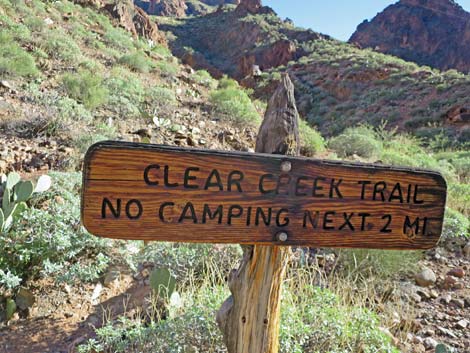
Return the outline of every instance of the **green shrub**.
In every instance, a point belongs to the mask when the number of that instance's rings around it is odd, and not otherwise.
[[[215,322],[215,314],[221,304],[228,294],[226,289],[222,286],[212,287],[204,286],[192,295],[183,295],[184,308],[176,315],[171,314],[172,309],[170,306],[170,318],[156,322],[152,320],[149,325],[140,320],[131,320],[123,316],[114,323],[110,323],[96,330],[96,338],[79,347],[78,353],[90,353],[98,351],[121,353],[153,352],[157,353],[180,352],[214,352],[225,351],[221,334]]]
[[[101,123],[93,127],[92,131],[83,131],[77,135],[73,136],[73,143],[75,147],[82,155],[85,154],[89,147],[95,143],[101,141],[114,139],[116,135],[116,131],[114,126],[106,124]]]
[[[205,274],[209,272],[213,274],[212,280],[216,283],[224,283],[224,276],[235,266],[235,262],[241,257],[240,247],[236,246],[224,246],[216,249],[213,245],[191,244],[163,243],[152,243],[146,247],[144,252],[137,254],[133,260],[134,264],[145,262],[151,262],[158,268],[168,268],[177,278],[181,282],[195,278],[199,281],[203,279]],[[211,266],[217,266],[213,269]]]
[[[170,49],[162,45],[158,44],[157,44],[152,47],[152,52],[156,53],[165,59],[168,59],[172,57],[172,53]]]
[[[155,105],[160,107],[168,105],[173,105],[177,102],[175,93],[173,89],[158,86],[150,87],[147,92],[147,96],[151,101],[151,106]]]
[[[448,206],[457,210],[466,216],[470,218],[470,183],[466,183],[450,182],[448,185],[448,193],[447,206]]]
[[[217,86],[217,81],[205,70],[197,70],[191,77],[193,81],[199,84],[211,89],[215,89]]]
[[[62,60],[67,63],[75,63],[80,59],[81,55],[81,51],[79,47],[76,42],[71,39],[69,35],[62,30],[56,29],[45,32],[44,37],[41,44],[41,48],[52,58]]]
[[[70,266],[81,261],[81,255],[93,256],[102,252],[109,246],[110,241],[92,236],[79,226],[80,222],[80,208],[79,191],[81,187],[81,175],[77,173],[51,173],[52,181],[52,186],[50,190],[32,199],[30,208],[21,214],[21,220],[15,223],[6,236],[0,237],[0,269],[5,273],[9,273],[10,277],[15,276],[24,281],[40,274],[57,276],[61,273],[70,272]]]
[[[446,208],[444,223],[442,234],[442,238],[457,237],[470,237],[470,218],[466,217],[459,212],[450,208]]]
[[[116,113],[121,117],[126,118],[132,118],[141,116],[142,112],[145,95],[145,89],[139,77],[123,67],[117,67],[112,70],[110,77],[105,81],[109,91],[108,109]]]
[[[260,122],[260,117],[247,93],[239,87],[237,82],[233,80],[224,78],[220,80],[218,89],[210,93],[210,100],[214,107],[214,111],[239,124],[248,123],[254,123],[256,124]]]
[[[308,282],[297,283],[296,289],[283,291],[283,305],[281,309],[282,315],[280,329],[280,352],[298,353],[311,352],[341,352],[345,353],[366,352],[382,352],[399,353],[398,349],[393,346],[389,337],[379,329],[379,320],[376,314],[366,309],[342,305],[340,299],[328,290],[317,287]]]
[[[336,137],[332,138],[329,142],[328,146],[336,152],[341,158],[357,155],[364,158],[375,158],[380,156],[383,147],[382,142],[378,140],[374,131],[370,127],[363,126],[359,127],[346,129],[343,133]]]
[[[341,271],[341,275],[346,277],[360,273],[366,278],[371,276],[375,276],[382,280],[389,280],[395,276],[412,270],[417,266],[418,262],[422,258],[422,254],[418,251],[373,250],[363,249],[345,249],[340,252],[341,263],[343,264]]]
[[[129,33],[122,29],[113,27],[109,25],[105,29],[105,33],[103,37],[104,42],[109,45],[116,49],[123,50],[131,50],[134,46],[134,42],[132,38]]]
[[[313,156],[317,153],[325,150],[325,142],[323,138],[319,132],[308,125],[304,120],[300,120],[299,133],[300,131],[301,153],[304,155],[309,156]]]
[[[93,109],[106,103],[108,99],[109,94],[108,90],[103,83],[103,78],[97,73],[86,70],[82,70],[75,74],[66,74],[62,77],[62,81],[67,92],[70,97],[75,99],[80,102],[86,107],[90,109]]]
[[[163,77],[172,78],[176,77],[179,71],[179,69],[178,65],[172,62],[166,61],[161,61],[157,62],[156,66],[160,73]]]
[[[35,76],[39,73],[36,67],[33,57],[15,43],[10,36],[2,32],[0,35],[0,75],[2,76],[6,75],[17,76]]]
[[[134,71],[145,73],[149,72],[153,69],[154,65],[153,61],[142,52],[137,50],[136,52],[122,56],[119,60],[119,63],[125,65]]]

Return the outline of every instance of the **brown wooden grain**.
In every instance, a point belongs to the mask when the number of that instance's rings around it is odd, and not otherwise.
[[[424,249],[433,247],[439,239],[442,227],[446,193],[446,183],[439,173],[413,169],[336,162],[275,155],[212,151],[128,143],[103,142],[95,145],[89,150],[84,163],[82,200],[82,219],[85,226],[93,235],[114,238],[187,242],[297,245],[321,247],[403,249]],[[340,189],[343,199],[316,198],[309,196],[295,196],[291,186],[290,195],[262,195],[258,190],[259,177],[268,174],[289,174],[293,178],[305,176],[343,179]],[[361,219],[357,217],[352,222],[357,231],[353,232],[347,228],[342,230],[306,229],[302,227],[304,210],[319,211],[331,211],[351,213],[367,212],[371,214],[370,220],[378,219],[385,214],[392,214],[391,233],[380,233],[381,222],[370,222],[368,230],[358,231]],[[384,181],[388,184],[418,184],[423,204],[361,200],[359,180],[375,182]],[[235,220],[231,226],[226,224],[226,209],[235,203],[243,207],[272,207],[273,211],[288,207],[290,223],[287,227],[246,225],[243,220]],[[191,184],[199,184],[199,189],[169,188],[162,185],[150,186],[144,182],[143,173],[146,167],[151,164],[170,165],[170,181],[182,182],[186,167],[199,167],[201,172],[192,173],[199,178]],[[142,217],[135,221],[125,217],[101,219],[102,200],[106,197],[113,201],[120,197],[125,202],[131,199],[141,200],[144,210]],[[224,185],[224,191],[202,189],[206,177],[213,168],[218,170],[225,185],[228,172],[235,170],[243,171],[245,177],[242,183],[243,193],[227,191]],[[199,218],[197,224],[185,219],[182,223],[162,223],[158,217],[158,209],[161,203],[168,201],[175,202],[173,219],[177,219],[186,202],[192,202]],[[428,217],[428,231],[426,236],[420,235],[409,237],[403,234],[403,218],[408,215],[413,221],[416,217]],[[209,204],[213,210],[218,205],[224,205],[224,220],[221,225],[214,221],[200,225],[200,211],[204,204]],[[288,240],[283,243],[276,242],[275,235],[280,231],[288,232]],[[282,161],[290,161],[293,169],[288,173],[280,173]],[[163,170],[153,176],[163,181]],[[342,222],[338,216],[338,226]],[[326,186],[323,193],[328,193]]]

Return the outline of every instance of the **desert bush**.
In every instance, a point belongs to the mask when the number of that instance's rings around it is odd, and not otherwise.
[[[300,131],[301,153],[307,156],[312,156],[319,152],[324,151],[325,147],[325,140],[317,130],[309,126],[304,120],[300,120],[299,133]]]
[[[376,314],[365,308],[347,306],[342,304],[339,298],[327,289],[323,289],[313,285],[311,279],[304,275],[300,274],[297,280],[293,280],[289,285],[289,290],[283,290],[283,305],[281,309],[282,315],[280,329],[280,343],[282,352],[298,353],[309,352],[387,352],[399,352],[392,344],[390,338],[384,333],[379,330],[379,320]]]
[[[132,260],[135,264],[145,262],[153,263],[158,268],[169,268],[173,274],[177,276],[178,281],[183,284],[188,280],[199,282],[203,281],[206,274],[211,272],[214,283],[224,284],[225,275],[236,265],[236,261],[241,257],[240,247],[236,246],[230,246],[216,247],[212,245],[164,243],[154,243],[145,247],[145,251],[139,254]]]
[[[91,145],[100,141],[115,139],[117,133],[114,126],[103,123],[99,123],[92,127],[82,131],[76,135],[73,136],[73,144],[80,154],[85,154],[88,149]]]
[[[470,237],[470,218],[466,217],[457,211],[447,207],[446,209],[442,234],[442,238],[457,237]]]
[[[377,137],[372,128],[364,126],[353,128],[348,128],[338,136],[333,138],[329,141],[328,146],[336,152],[341,158],[357,155],[366,158],[375,158],[381,155],[383,146],[382,143]]]
[[[77,173],[51,173],[52,185],[50,190],[32,199],[29,203],[31,207],[21,214],[21,220],[15,223],[5,236],[0,237],[0,246],[2,250],[0,254],[0,268],[3,272],[19,278],[23,282],[40,274],[57,276],[62,272],[67,272],[71,275],[70,266],[81,261],[81,255],[95,256],[104,251],[111,242],[93,236],[86,232],[80,225],[80,211],[79,190],[81,186],[81,175]]]
[[[145,89],[139,77],[123,67],[114,67],[111,74],[105,83],[109,91],[108,109],[116,113],[121,117],[126,118],[140,117],[143,106],[145,95]]]
[[[448,185],[448,191],[447,206],[451,207],[465,215],[465,216],[470,217],[470,183],[466,183],[450,182]]]
[[[173,309],[170,305],[170,318],[159,321],[152,321],[148,324],[138,319],[129,319],[123,316],[113,323],[109,323],[103,327],[96,330],[96,338],[79,347],[79,353],[104,352],[123,353],[152,352],[159,353],[195,351],[206,352],[218,352],[225,351],[222,340],[222,336],[215,322],[215,314],[218,308],[227,295],[227,290],[220,286],[205,286],[190,293],[182,294],[183,308],[172,314]]]
[[[140,51],[137,51],[132,53],[124,55],[119,59],[118,63],[125,65],[134,71],[145,73],[149,72],[153,69],[154,65],[153,61],[144,53]]]
[[[28,27],[29,30],[35,32],[40,32],[44,27],[45,29],[45,24],[43,19],[38,17],[29,17],[24,20],[24,24]]]
[[[156,44],[151,48],[152,52],[153,52],[159,55],[165,59],[168,59],[172,57],[173,56],[170,49],[164,46],[159,44]]]
[[[105,33],[103,37],[103,41],[107,44],[111,46],[116,49],[125,51],[130,50],[134,47],[134,42],[132,38],[129,33],[124,30],[120,28],[116,28],[106,23],[105,28]]]
[[[339,252],[340,261],[343,265],[340,271],[342,276],[353,277],[357,274],[360,274],[364,277],[377,277],[381,280],[388,280],[396,276],[405,272],[412,271],[416,268],[418,261],[423,257],[420,251],[401,251],[379,250],[357,249],[346,249]]]
[[[172,78],[176,77],[179,71],[179,68],[177,64],[173,62],[167,61],[158,61],[156,65],[157,68],[160,73],[163,77]]]
[[[25,43],[31,41],[31,33],[28,27],[22,23],[18,23],[13,20],[8,16],[4,15],[0,13],[0,23],[2,26],[2,33],[0,34],[9,36],[17,42],[21,43]]]
[[[106,103],[108,99],[109,91],[103,83],[103,78],[96,72],[85,70],[81,70],[75,74],[70,73],[66,74],[62,77],[62,81],[67,92],[70,97],[82,103],[86,108],[93,109],[98,107]]]
[[[67,63],[73,63],[77,61],[81,56],[81,51],[79,47],[74,40],[71,39],[67,33],[60,29],[55,29],[44,32],[40,47],[52,58],[63,61]]]
[[[150,88],[146,92],[147,100],[151,101],[151,106],[161,107],[174,105],[177,102],[175,93],[172,89],[165,87],[158,86],[154,86]]]
[[[217,86],[217,81],[205,70],[197,70],[191,77],[193,81],[199,84],[211,89],[215,89]]]
[[[66,97],[61,97],[53,102],[56,111],[51,118],[44,131],[49,135],[59,135],[65,132],[74,132],[76,127],[86,125],[93,121],[93,117],[90,111],[73,99]]]
[[[93,117],[90,111],[74,99],[60,95],[56,90],[41,90],[39,84],[32,82],[25,86],[25,91],[28,95],[30,101],[40,107],[45,112],[39,116],[34,115],[25,117],[18,125],[25,136],[35,136],[40,133],[48,135],[60,135],[64,138],[72,136],[77,130],[92,122]]]
[[[36,67],[33,57],[19,46],[18,44],[14,43],[11,36],[2,32],[0,35],[0,76],[4,76],[8,75],[15,76],[36,76],[39,72]]]
[[[211,92],[210,96],[210,100],[214,107],[215,112],[223,115],[230,120],[240,124],[247,123],[257,124],[260,120],[260,117],[257,111],[247,93],[239,87],[237,81],[225,78],[220,80],[219,85],[217,90]]]

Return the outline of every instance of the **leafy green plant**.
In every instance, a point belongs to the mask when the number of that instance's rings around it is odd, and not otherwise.
[[[442,238],[457,237],[470,237],[470,218],[466,217],[459,212],[450,208],[446,208],[444,223],[442,234]]]
[[[195,81],[195,82],[204,86],[211,89],[215,89],[217,86],[217,80],[216,80],[205,70],[198,70],[193,74],[191,75],[191,79]]]
[[[115,67],[112,71],[110,77],[104,82],[109,91],[109,98],[107,107],[112,111],[118,114],[123,118],[132,118],[141,116],[142,112],[145,95],[145,89],[143,84],[139,77],[124,67]]]
[[[300,120],[300,124],[299,128],[301,147],[301,154],[308,156],[312,156],[316,153],[320,152],[325,150],[325,140],[318,131],[308,125],[304,120]]]
[[[154,65],[153,61],[141,51],[137,51],[132,53],[124,55],[119,59],[118,63],[125,65],[134,71],[145,73],[149,72],[153,69]]]
[[[41,48],[52,58],[64,61],[70,63],[76,62],[81,56],[81,51],[79,47],[76,42],[69,37],[67,33],[62,30],[56,29],[47,31],[41,43]]]
[[[214,111],[239,124],[248,123],[256,124],[260,122],[260,117],[257,111],[247,93],[247,92],[240,88],[237,82],[231,79],[224,78],[219,81],[219,85],[217,90],[211,92],[210,96],[210,100],[214,107]]]
[[[372,128],[365,126],[359,126],[361,127],[349,128],[338,136],[331,139],[328,144],[330,148],[337,152],[340,157],[349,157],[355,155],[366,158],[372,158],[380,156],[383,146],[380,140],[378,140],[375,133]]]
[[[107,25],[105,29],[106,30],[103,39],[106,44],[110,45],[115,48],[121,50],[129,50],[134,47],[134,43],[131,36],[125,30],[111,26],[112,25]]]
[[[8,75],[15,76],[36,76],[39,72],[35,64],[33,57],[13,41],[12,37],[3,32],[0,32],[0,76]]]
[[[451,353],[454,351],[450,347],[444,344],[440,343],[435,347],[435,353]]]
[[[19,218],[22,213],[27,209],[26,201],[29,200],[35,190],[32,181],[21,181],[21,176],[17,173],[13,172],[6,175],[0,175],[0,195],[1,199],[0,218],[0,234],[5,233],[10,229],[14,221]],[[42,189],[37,189],[38,193],[42,191]]]
[[[75,74],[66,74],[62,77],[62,81],[69,96],[83,103],[86,108],[93,109],[106,103],[109,94],[108,90],[103,83],[103,78],[97,73],[86,70],[82,70]]]
[[[109,241],[91,236],[80,226],[79,191],[81,184],[81,175],[77,173],[49,173],[53,181],[51,189],[39,193],[28,201],[30,207],[24,210],[13,223],[6,234],[0,235],[0,268],[3,272],[0,281],[4,287],[14,288],[22,282],[43,273],[53,274],[57,278],[77,263],[83,263],[83,260],[101,253],[109,253]],[[48,180],[44,179],[36,185],[36,190],[46,190],[49,184]],[[47,272],[48,268],[53,272]]]
[[[172,78],[176,77],[179,71],[179,68],[177,64],[173,62],[169,61],[161,61],[157,62],[156,66],[160,73],[163,77]]]
[[[158,298],[169,299],[174,291],[176,284],[176,280],[174,276],[172,276],[169,270],[165,268],[158,268],[154,269],[150,275],[150,285],[154,292],[157,294]]]

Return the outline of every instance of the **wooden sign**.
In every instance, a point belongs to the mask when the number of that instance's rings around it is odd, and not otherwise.
[[[102,142],[92,146],[86,156],[84,166],[82,200],[82,218],[84,225],[92,234],[110,238],[183,242],[228,243],[329,247],[397,249],[425,249],[433,247],[439,240],[442,228],[446,196],[446,182],[438,172],[412,169],[349,163],[276,155],[214,151],[130,143]]]

